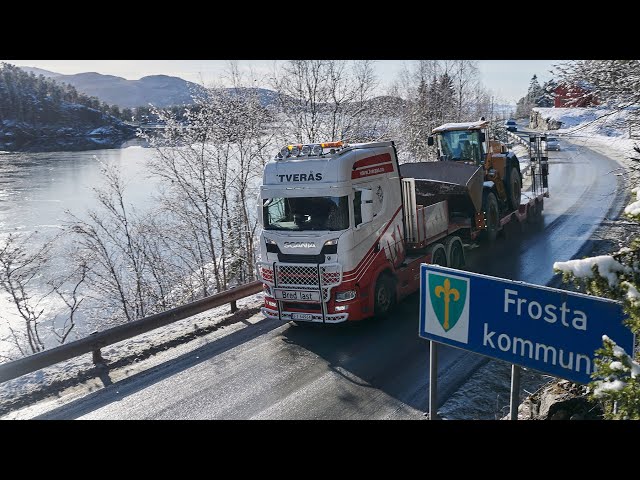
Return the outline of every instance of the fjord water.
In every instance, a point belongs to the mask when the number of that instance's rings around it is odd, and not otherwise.
[[[132,141],[121,148],[100,150],[59,152],[16,153],[0,152],[0,237],[4,238],[10,233],[26,235],[37,231],[36,243],[57,234],[68,219],[66,210],[83,217],[87,210],[97,208],[98,204],[94,189],[106,185],[99,171],[102,165],[116,165],[126,183],[125,202],[140,211],[151,206],[153,193],[157,184],[148,174],[146,162],[153,154],[153,150],[142,146],[139,141]],[[0,340],[8,334],[7,321],[18,322],[15,313],[15,309],[4,292],[0,292]],[[42,303],[41,308],[55,309],[60,306],[52,297],[48,302]],[[0,354],[6,351],[7,345],[0,341]],[[66,242],[72,241],[63,235],[59,241]],[[78,334],[82,333],[84,325],[78,325]],[[26,246],[34,249],[35,244]],[[45,287],[38,284],[40,291]]]

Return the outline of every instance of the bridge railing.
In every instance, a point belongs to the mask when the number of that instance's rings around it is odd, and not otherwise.
[[[222,305],[229,303],[233,312],[237,311],[236,301],[262,291],[262,282],[254,281],[202,299],[156,314],[102,331],[94,333],[84,338],[10,362],[0,365],[0,383],[10,380],[72,358],[89,353],[93,353],[93,362],[97,365],[104,364],[100,349],[105,347],[192,316]]]
[[[526,140],[522,137],[510,131],[507,131],[507,134],[511,139],[515,140],[523,145],[528,148],[529,148],[530,144],[529,141]]]

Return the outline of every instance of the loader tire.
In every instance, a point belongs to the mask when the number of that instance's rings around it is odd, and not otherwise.
[[[520,206],[521,202],[521,196],[522,182],[519,170],[515,166],[511,165],[507,167],[506,176],[504,180],[508,203],[511,211],[517,210]]]
[[[495,194],[489,191],[485,191],[483,194],[483,202],[482,204],[486,219],[486,228],[481,233],[480,238],[483,242],[490,243],[494,242],[497,236],[500,222],[498,204]]]

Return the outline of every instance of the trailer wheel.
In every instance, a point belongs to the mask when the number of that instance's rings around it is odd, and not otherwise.
[[[429,250],[429,254],[431,255],[431,264],[447,267],[448,266],[447,259],[447,250],[445,246],[439,243],[438,244],[432,245]]]
[[[535,201],[529,206],[529,210],[527,218],[528,223],[535,224],[541,221],[542,217],[542,205]]]
[[[393,282],[389,275],[385,274],[381,274],[376,283],[374,297],[374,313],[376,318],[386,318],[395,301],[394,287]]]
[[[465,262],[464,249],[462,242],[459,237],[450,237],[446,243],[447,259],[448,259],[447,263],[450,268],[461,269],[465,266]]]
[[[506,173],[506,177],[504,180],[508,203],[511,210],[516,210],[519,208],[521,201],[521,188],[522,188],[520,172],[514,165],[508,165]]]
[[[483,195],[483,211],[485,212],[486,220],[486,227],[481,234],[481,239],[486,242],[491,242],[495,241],[499,228],[499,223],[500,221],[499,216],[498,203],[494,194],[489,191],[485,191]]]

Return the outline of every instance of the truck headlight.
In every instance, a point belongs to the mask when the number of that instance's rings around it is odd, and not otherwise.
[[[348,291],[336,292],[335,296],[335,300],[338,302],[342,302],[354,299],[356,296],[356,292],[355,290],[352,290]]]
[[[336,239],[331,239],[325,242],[321,251],[321,254],[337,254],[337,250],[338,238],[334,238]]]
[[[268,253],[279,253],[279,249],[278,248],[277,243],[275,240],[265,237],[266,249]]]

